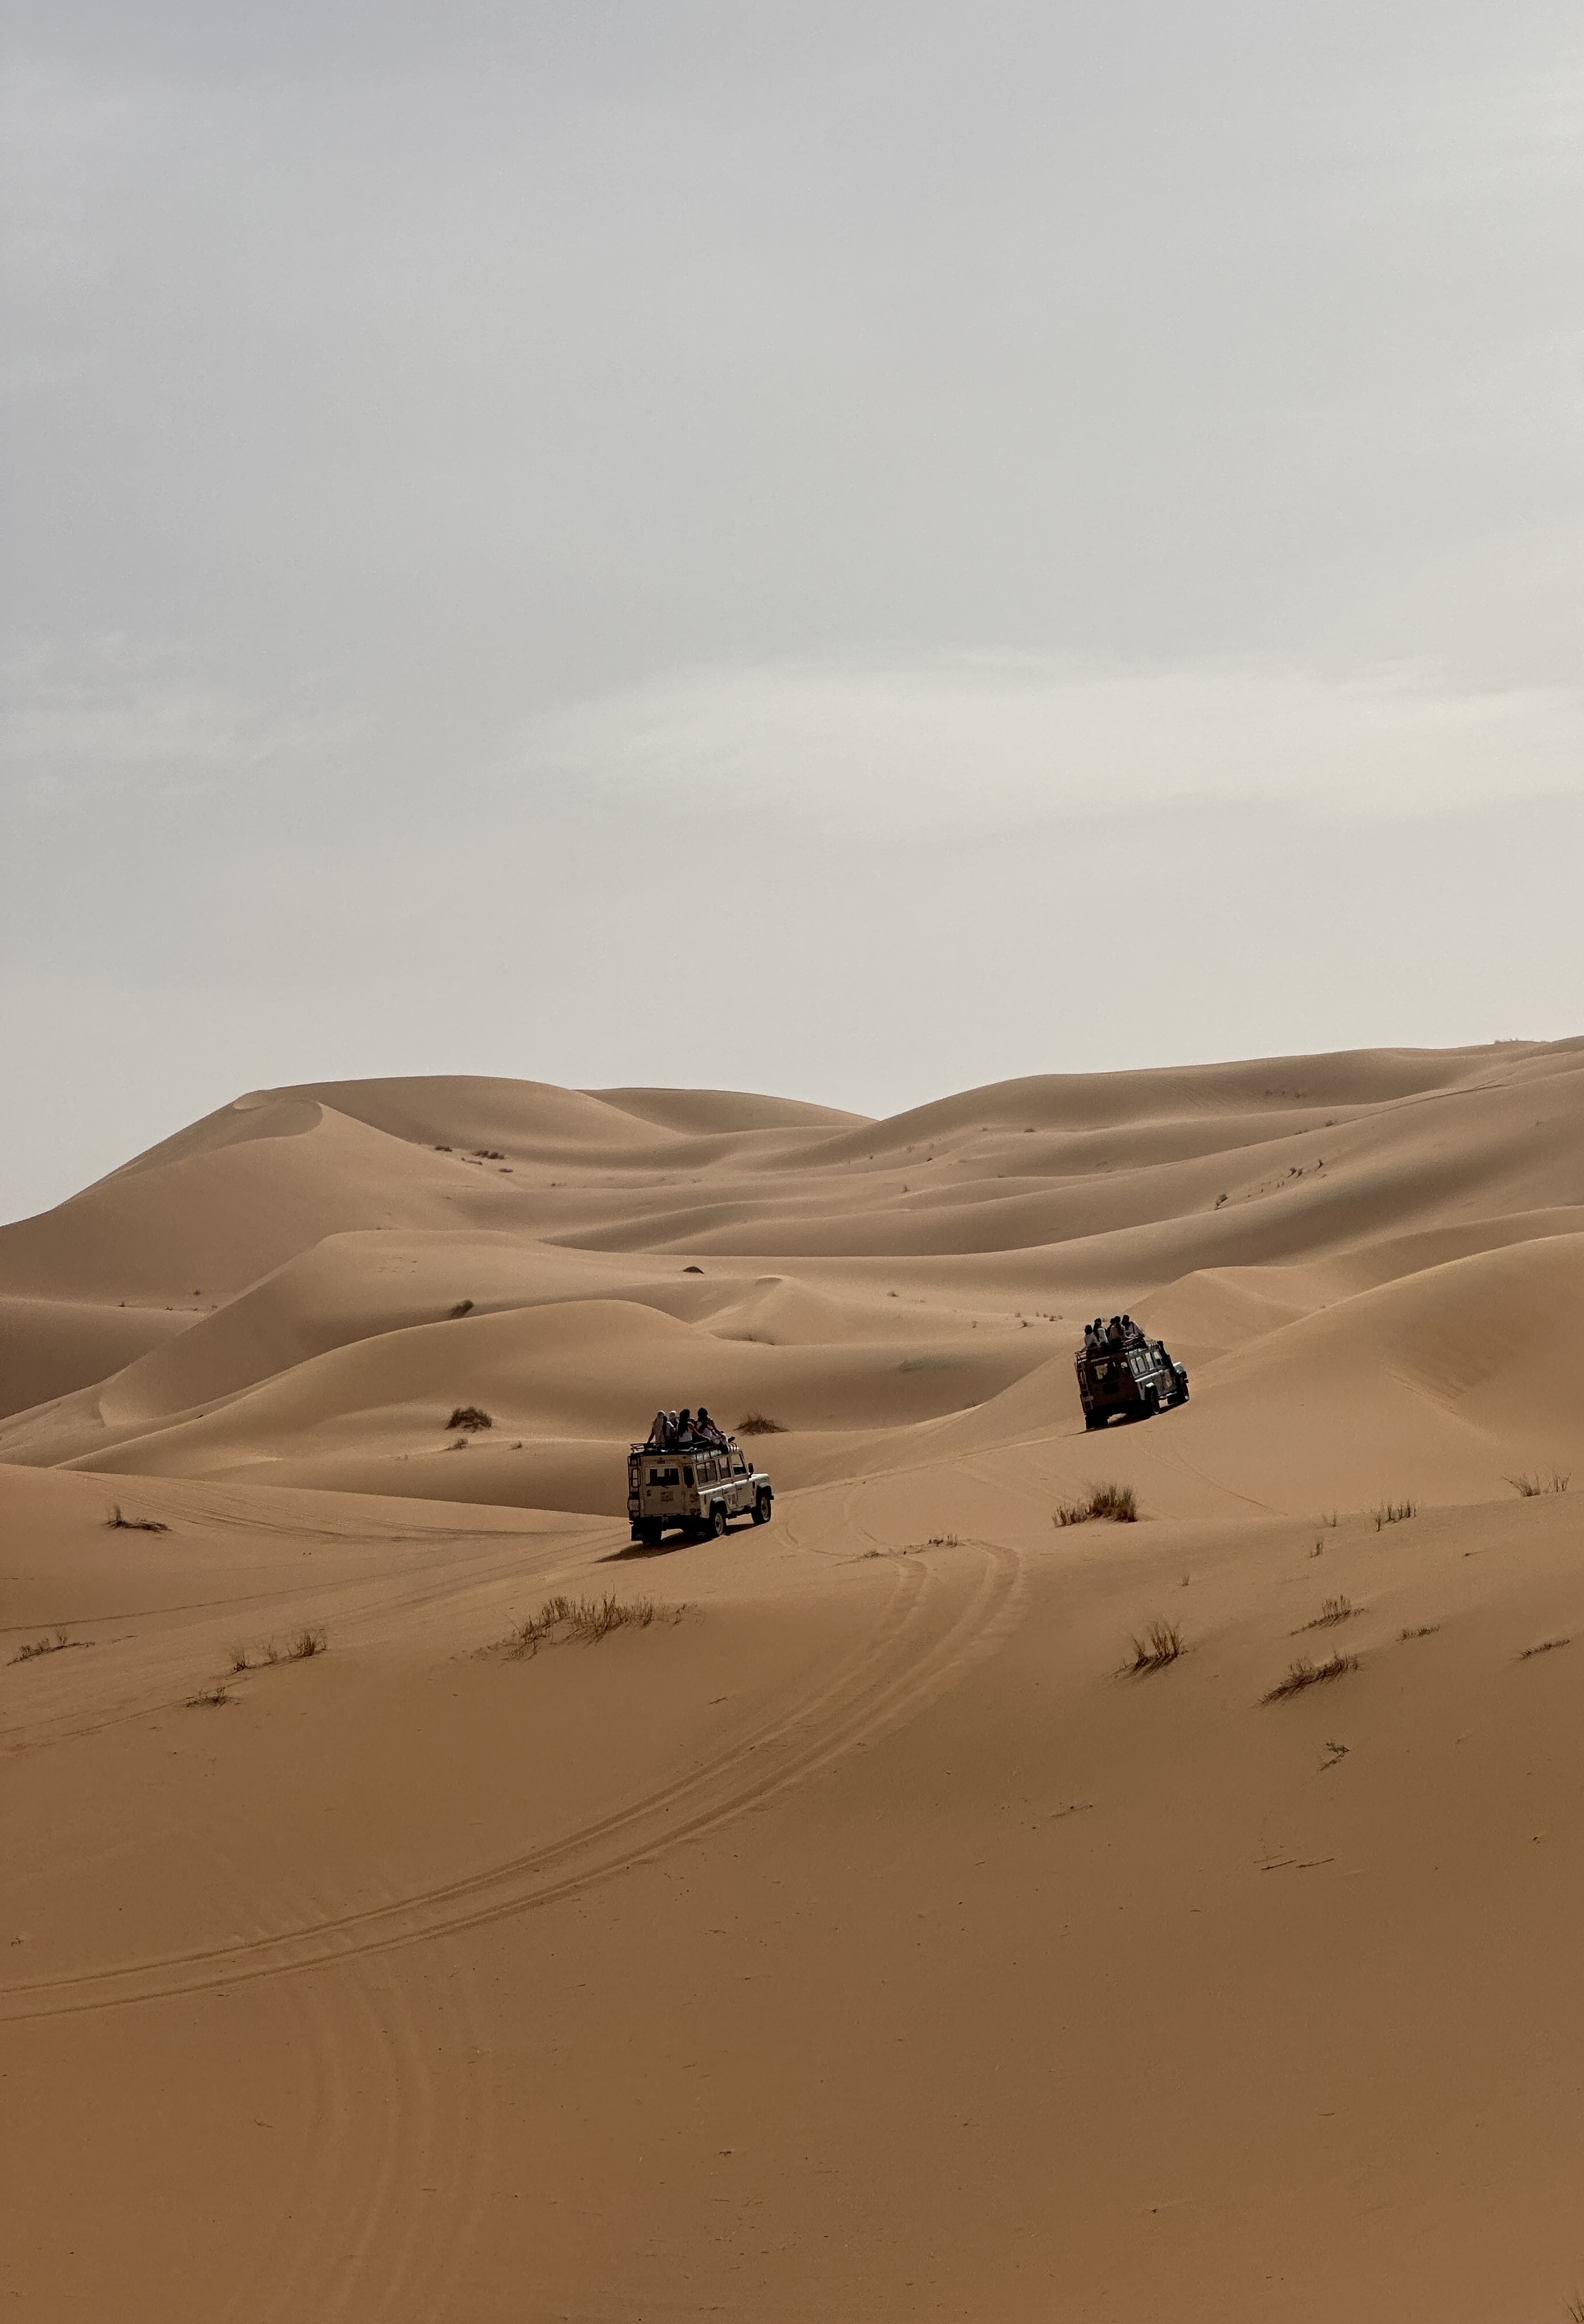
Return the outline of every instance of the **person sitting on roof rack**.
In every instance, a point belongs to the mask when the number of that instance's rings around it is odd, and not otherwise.
[[[645,1450],[658,1452],[667,1449],[668,1422],[668,1414],[662,1409],[658,1411],[652,1421]]]
[[[1121,1318],[1124,1344],[1128,1346],[1138,1346],[1144,1343],[1144,1334],[1139,1326],[1134,1323],[1129,1315],[1124,1314]]]
[[[724,1449],[727,1442],[725,1435],[712,1419],[706,1407],[701,1406],[695,1419],[694,1429],[695,1440],[700,1443],[712,1449]]]

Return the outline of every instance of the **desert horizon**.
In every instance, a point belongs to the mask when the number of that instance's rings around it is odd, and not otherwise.
[[[253,1091],[1,1236],[5,2023],[12,2287],[29,2314],[893,2318],[1555,2316],[1583,2281],[1573,1928],[1584,1884],[1577,1738],[1584,1657],[1583,1038],[1018,1079],[877,1120],[775,1096],[441,1076]],[[768,1523],[636,1539],[626,1464],[656,1411],[705,1405],[774,1489]],[[1187,1372],[1185,1404],[1088,1430],[1073,1367],[1088,1323],[1126,1313]]]

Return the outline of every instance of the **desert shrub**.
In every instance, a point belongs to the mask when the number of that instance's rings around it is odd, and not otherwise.
[[[1292,1664],[1285,1677],[1261,1699],[1267,1703],[1296,1694],[1315,1684],[1336,1679],[1358,1666],[1358,1656],[1334,1652],[1331,1655],[1317,1665],[1308,1655],[1302,1655]]]
[[[611,1592],[599,1599],[583,1598],[573,1600],[559,1592],[547,1600],[538,1614],[518,1625],[502,1644],[512,1658],[534,1655],[544,1644],[576,1643],[593,1644],[622,1627],[647,1628],[657,1621],[670,1625],[681,1621],[686,1607],[660,1604],[646,1597],[622,1601]]]
[[[1409,1499],[1398,1503],[1386,1502],[1376,1507],[1372,1512],[1376,1529],[1377,1533],[1386,1525],[1411,1519],[1418,1514],[1416,1505]]]
[[[124,1514],[120,1503],[115,1503],[106,1521],[106,1526],[111,1529],[136,1530],[152,1534],[165,1534],[170,1529],[166,1522],[145,1518],[128,1517]]]
[[[52,1637],[45,1637],[32,1642],[24,1642],[11,1659],[14,1664],[23,1663],[74,1647],[85,1646],[91,1642],[71,1640],[64,1628],[57,1628]]]
[[[1184,1642],[1180,1625],[1157,1619],[1149,1625],[1142,1638],[1136,1637],[1131,1641],[1132,1649],[1131,1672],[1140,1674],[1163,1668],[1179,1657],[1184,1650]]]
[[[1356,1610],[1344,1594],[1323,1600],[1320,1614],[1301,1627],[1301,1630],[1311,1630],[1318,1628],[1333,1626],[1350,1618]]]
[[[738,1423],[736,1433],[741,1436],[754,1436],[787,1433],[784,1426],[759,1412],[751,1411]]]
[[[230,1701],[227,1687],[222,1683],[217,1683],[187,1699],[187,1707],[222,1707]]]
[[[1553,1468],[1548,1478],[1524,1473],[1506,1477],[1506,1480],[1524,1498],[1534,1498],[1548,1493],[1566,1493],[1570,1482],[1570,1474]]]
[[[1060,1504],[1053,1513],[1053,1523],[1059,1527],[1082,1523],[1091,1519],[1103,1519],[1119,1522],[1136,1522],[1138,1516],[1136,1497],[1131,1486],[1106,1483],[1091,1488],[1087,1501]]]
[[[290,1645],[289,1658],[292,1660],[305,1660],[325,1652],[328,1644],[325,1628],[303,1627],[296,1635]]]
[[[474,1310],[474,1303],[472,1298],[465,1298],[457,1303],[448,1311],[450,1319],[456,1319],[464,1316]]]
[[[1518,1659],[1529,1659],[1565,1646],[1570,1642],[1570,1637],[1558,1637],[1544,1640],[1522,1651]]]
[[[1439,1629],[1440,1624],[1426,1624],[1403,1628],[1399,1634],[1400,1642],[1406,1642],[1435,1634]]]
[[[493,1425],[492,1416],[476,1405],[455,1407],[446,1425],[447,1429],[464,1429],[471,1432],[487,1429]]]

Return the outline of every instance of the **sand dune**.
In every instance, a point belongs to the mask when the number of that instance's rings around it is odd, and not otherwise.
[[[1574,1932],[1584,1885],[1579,1740],[1584,1644],[1584,1041],[1020,1080],[876,1121],[768,1097],[443,1078],[251,1093],[0,1240],[3,1856],[8,2274],[20,2313],[152,2318],[837,2318],[1554,2316],[1584,2282]],[[704,1401],[729,1423],[768,1414],[775,1522],[652,1555],[628,1539],[623,1452],[657,1406]],[[1085,1434],[1071,1362],[1083,1317],[1130,1307],[1191,1366],[1192,1402],[1144,1425]],[[659,1601],[650,1624],[515,1658],[501,1643],[554,1592]],[[1053,1525],[1107,1477],[1134,1488],[1142,1523]],[[1175,1625],[1186,1651],[1154,1672],[1128,1669],[1151,1624]],[[1338,1653],[1337,1675],[1266,1702],[1295,1658]]]

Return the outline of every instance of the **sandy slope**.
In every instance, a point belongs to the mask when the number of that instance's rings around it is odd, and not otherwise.
[[[12,1414],[0,1426],[0,1691],[4,2151],[10,2292],[24,2315],[407,2318],[1548,2318],[1584,2282],[1577,1928],[1584,1886],[1584,1043],[1326,1058],[1004,1084],[879,1124],[771,1099],[462,1081],[336,1085],[244,1098],[0,1241]],[[634,1557],[620,1515],[624,1443],[658,1402],[773,1415],[771,1529]],[[1078,1318],[1130,1305],[1192,1365],[1189,1407],[1101,1442],[1082,1433],[1070,1362]],[[680,1618],[513,1660],[496,1643],[554,1591],[685,1608]],[[1143,1524],[1053,1527],[1051,1510],[1105,1473],[1136,1487]],[[1296,1655],[1342,1648],[1358,1666],[1285,1702],[1261,1702]],[[1175,1620],[1188,1650],[1165,1670],[1123,1677],[1131,1637]],[[496,1418],[463,1452],[444,1423],[466,1400]],[[1513,1477],[1579,1483],[1521,1499]],[[110,1529],[112,1506],[168,1531]]]

